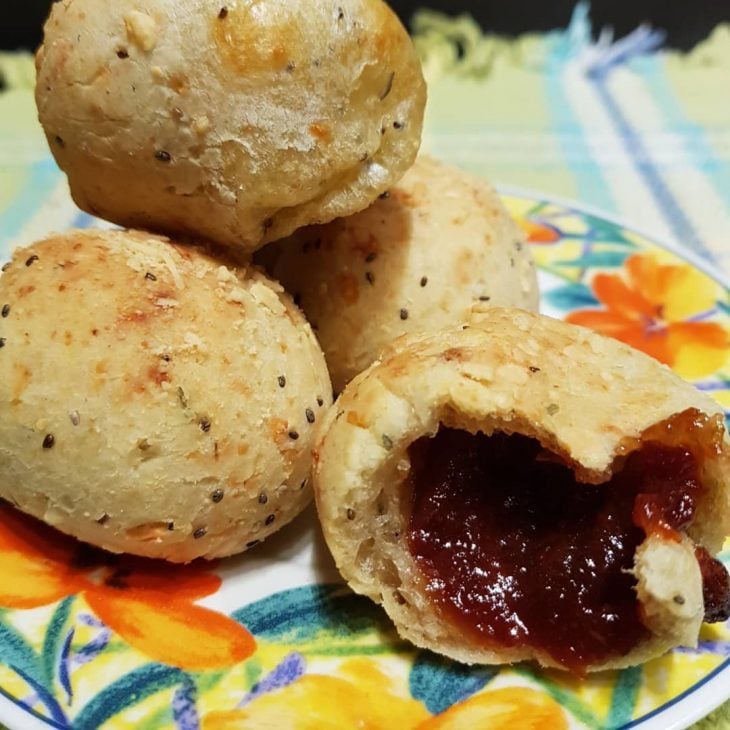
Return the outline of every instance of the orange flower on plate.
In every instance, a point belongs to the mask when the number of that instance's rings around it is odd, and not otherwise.
[[[285,728],[289,730],[388,730],[393,727],[402,730],[416,730],[421,727],[420,723],[430,715],[421,702],[395,691],[391,679],[373,662],[367,659],[351,659],[338,667],[338,676],[318,674],[306,674],[287,686],[262,695],[241,709],[209,712],[203,719],[202,730],[235,730],[245,728]]]
[[[128,556],[113,556],[89,548],[4,504],[0,504],[0,608],[25,609],[48,605],[68,596],[80,594],[97,617],[129,644],[152,659],[185,669],[198,670],[232,666],[251,655],[255,649],[255,641],[246,629],[225,615],[197,605],[195,601],[216,592],[222,580],[210,572],[210,566],[199,563],[183,566]]]
[[[603,309],[585,309],[572,312],[565,318],[569,322],[588,327],[639,349],[671,367],[683,377],[693,379],[712,374],[722,367],[727,359],[730,346],[730,336],[727,330],[718,323],[698,320],[699,315],[714,310],[722,288],[692,266],[681,264],[661,264],[651,254],[635,254],[625,261],[623,274],[600,273],[594,277],[591,286],[596,297],[602,305]]]
[[[561,236],[557,229],[548,225],[524,218],[518,218],[517,223],[526,236],[528,241],[533,244],[553,244],[560,240]]]
[[[286,728],[290,730],[346,730],[358,728],[366,730],[460,730],[466,728],[487,728],[491,730],[568,730],[567,716],[558,703],[545,693],[526,687],[509,687],[482,692],[454,705],[440,715],[432,716],[421,702],[398,693],[391,679],[369,659],[355,659],[340,665],[337,676],[306,674],[287,686],[262,695],[243,708],[226,711],[214,711],[203,717],[202,730],[236,730],[242,728]]]

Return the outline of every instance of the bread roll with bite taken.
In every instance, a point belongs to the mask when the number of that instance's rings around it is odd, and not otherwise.
[[[181,562],[229,555],[253,546],[294,518],[311,499],[307,483],[315,427],[332,398],[325,361],[309,326],[280,286],[252,267],[238,267],[210,257],[204,250],[138,231],[69,231],[15,252],[0,281],[0,497],[67,534],[107,550]]]
[[[41,122],[58,165],[67,173],[73,198],[82,209],[122,225],[202,237],[247,251],[288,234],[303,225],[324,222],[359,211],[400,178],[412,163],[419,147],[426,91],[418,58],[404,27],[383,0],[262,0],[258,2],[217,0],[118,0],[110,4],[93,0],[62,0],[53,5],[38,55],[36,98]]]
[[[724,621],[730,613],[730,585],[726,569],[715,557],[730,526],[730,447],[720,406],[649,356],[583,328],[516,309],[498,308],[477,313],[468,326],[400,338],[344,390],[324,421],[316,447],[315,494],[325,537],[341,573],[354,590],[382,604],[403,638],[462,662],[490,664],[532,660],[581,673],[638,664],[679,645],[696,646],[701,621]]]
[[[258,253],[261,263],[294,295],[318,334],[337,391],[372,362],[389,342],[404,333],[438,329],[465,321],[473,305],[517,306],[537,310],[539,296],[535,266],[523,236],[488,182],[422,155],[401,181],[367,209],[352,216],[302,230]]]

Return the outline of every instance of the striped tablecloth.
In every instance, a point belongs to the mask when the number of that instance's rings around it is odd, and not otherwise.
[[[711,37],[689,54],[658,50],[664,34],[645,27],[616,42],[605,32],[593,43],[586,5],[578,5],[569,28],[544,35],[530,35],[509,42],[486,35],[468,18],[452,20],[424,12],[414,22],[429,81],[429,103],[425,145],[431,152],[497,181],[579,201],[614,215],[664,241],[676,242],[730,273],[730,103],[730,26],[717,27]]]

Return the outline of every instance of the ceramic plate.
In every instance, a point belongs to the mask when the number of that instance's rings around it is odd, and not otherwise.
[[[684,728],[730,697],[730,626],[704,626],[698,649],[676,651],[640,667],[595,675],[586,680],[525,665],[503,668],[466,668],[399,641],[381,609],[343,587],[322,542],[313,509],[264,544],[236,559],[181,567],[99,554],[3,508],[0,512],[0,720],[13,730],[40,728],[206,728],[398,728],[474,727],[473,711],[491,728]],[[599,214],[521,192],[506,191],[505,201],[528,235],[540,271],[544,312],[599,329],[659,358],[730,409],[730,354],[725,344],[730,321],[729,291],[697,262]],[[64,224],[90,222],[70,208]],[[730,563],[730,549],[721,556]]]

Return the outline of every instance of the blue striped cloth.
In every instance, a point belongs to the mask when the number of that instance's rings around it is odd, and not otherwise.
[[[451,19],[424,10],[413,22],[429,82],[430,98],[424,144],[429,151],[500,183],[574,200],[600,209],[662,241],[681,246],[706,260],[713,267],[730,273],[730,105],[726,100],[730,85],[730,26],[719,26],[708,40],[688,55],[662,50],[663,32],[642,26],[625,38],[615,40],[609,31],[602,31],[594,42],[586,3],[577,5],[569,28],[538,36],[528,35],[510,42],[484,33],[467,17]]]

